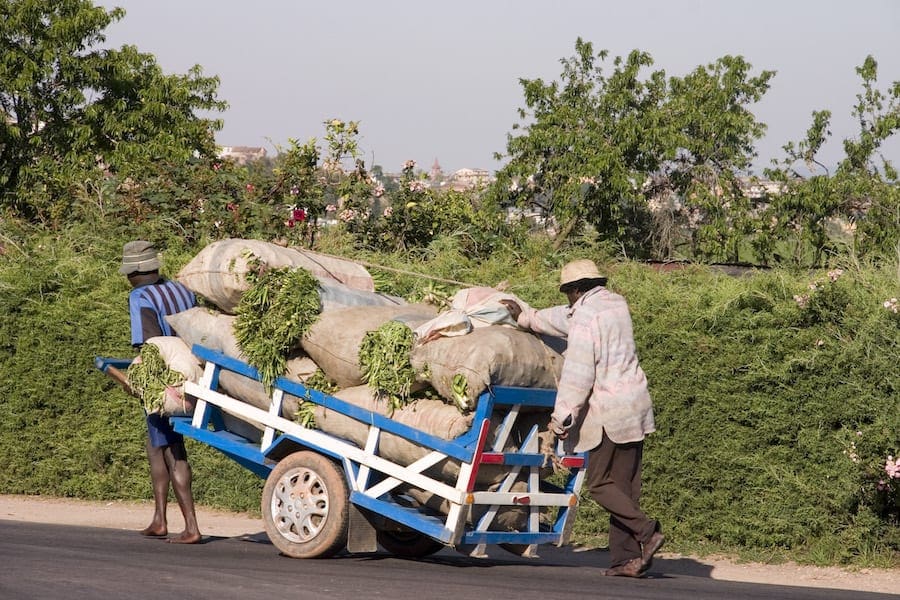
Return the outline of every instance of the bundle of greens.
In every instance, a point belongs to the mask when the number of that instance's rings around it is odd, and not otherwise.
[[[366,383],[374,390],[386,396],[392,409],[396,409],[405,405],[410,398],[412,386],[416,379],[416,373],[410,362],[410,353],[414,340],[414,332],[406,325],[394,320],[385,323],[377,329],[366,334],[360,346],[359,361]]]
[[[152,344],[145,344],[141,347],[140,360],[133,363],[127,368],[127,374],[131,388],[141,399],[145,410],[149,413],[161,412],[165,405],[166,387],[182,385],[185,379],[183,374],[169,368],[162,357],[159,348]]]
[[[238,342],[249,363],[258,369],[262,382],[267,386],[284,373],[289,351],[297,346],[302,336],[315,321],[321,310],[317,279],[303,268],[284,268],[262,270],[247,279],[251,286],[242,296],[237,309],[234,330]]]
[[[309,395],[307,392],[307,399],[300,401],[293,419],[302,426],[308,428],[313,429],[317,428],[315,417],[315,411],[317,404],[308,399]],[[324,372],[320,368],[302,383],[309,389],[314,389],[327,394],[331,394],[339,389],[330,379],[328,379]]]

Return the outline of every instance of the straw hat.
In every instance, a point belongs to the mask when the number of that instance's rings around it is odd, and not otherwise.
[[[128,275],[138,272],[147,272],[159,270],[160,266],[160,262],[156,248],[152,242],[139,240],[126,243],[123,248],[123,252],[122,263],[118,272],[124,275]]]
[[[595,263],[588,259],[581,259],[569,262],[562,267],[560,279],[560,291],[569,284],[585,280],[596,280],[598,286],[605,283],[606,279],[599,271]]]

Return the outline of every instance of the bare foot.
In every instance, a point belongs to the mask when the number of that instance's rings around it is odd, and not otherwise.
[[[184,544],[195,544],[200,542],[202,538],[201,533],[195,533],[183,532],[177,536],[168,539],[167,543]]]
[[[152,524],[140,531],[140,535],[151,537],[165,537],[168,533],[166,525],[156,525]]]

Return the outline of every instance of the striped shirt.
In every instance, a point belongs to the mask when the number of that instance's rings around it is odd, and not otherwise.
[[[196,306],[196,295],[183,285],[177,282],[161,279],[155,283],[138,287],[132,290],[129,295],[129,309],[131,328],[131,341],[133,346],[141,346],[148,338],[158,335],[170,336],[175,334],[165,319],[165,316],[177,313]]]
[[[630,311],[624,298],[601,286],[587,292],[570,307],[560,306],[539,310],[524,306],[518,320],[519,326],[537,333],[566,337],[568,342],[552,418],[559,423],[565,423],[571,417],[566,447],[578,452],[591,450],[600,444],[604,430],[613,442],[622,444],[642,440],[646,434],[655,431],[653,411],[645,374],[639,365],[633,334]]]

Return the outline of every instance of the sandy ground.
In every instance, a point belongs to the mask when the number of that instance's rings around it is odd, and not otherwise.
[[[771,565],[691,558],[711,568],[711,577],[719,580],[840,589],[895,594],[900,598],[900,570],[869,569],[850,571],[838,568],[825,568],[802,566],[794,564]],[[139,530],[148,524],[152,511],[151,503],[117,502],[93,502],[37,496],[18,496],[0,495],[0,520],[9,520],[113,528],[118,529]],[[263,526],[259,518],[243,514],[224,512],[198,507],[198,520],[203,534],[207,536],[265,538]],[[184,525],[177,507],[171,505],[169,528],[171,534],[179,533]],[[678,559],[680,555],[662,552],[659,557],[663,559]]]

